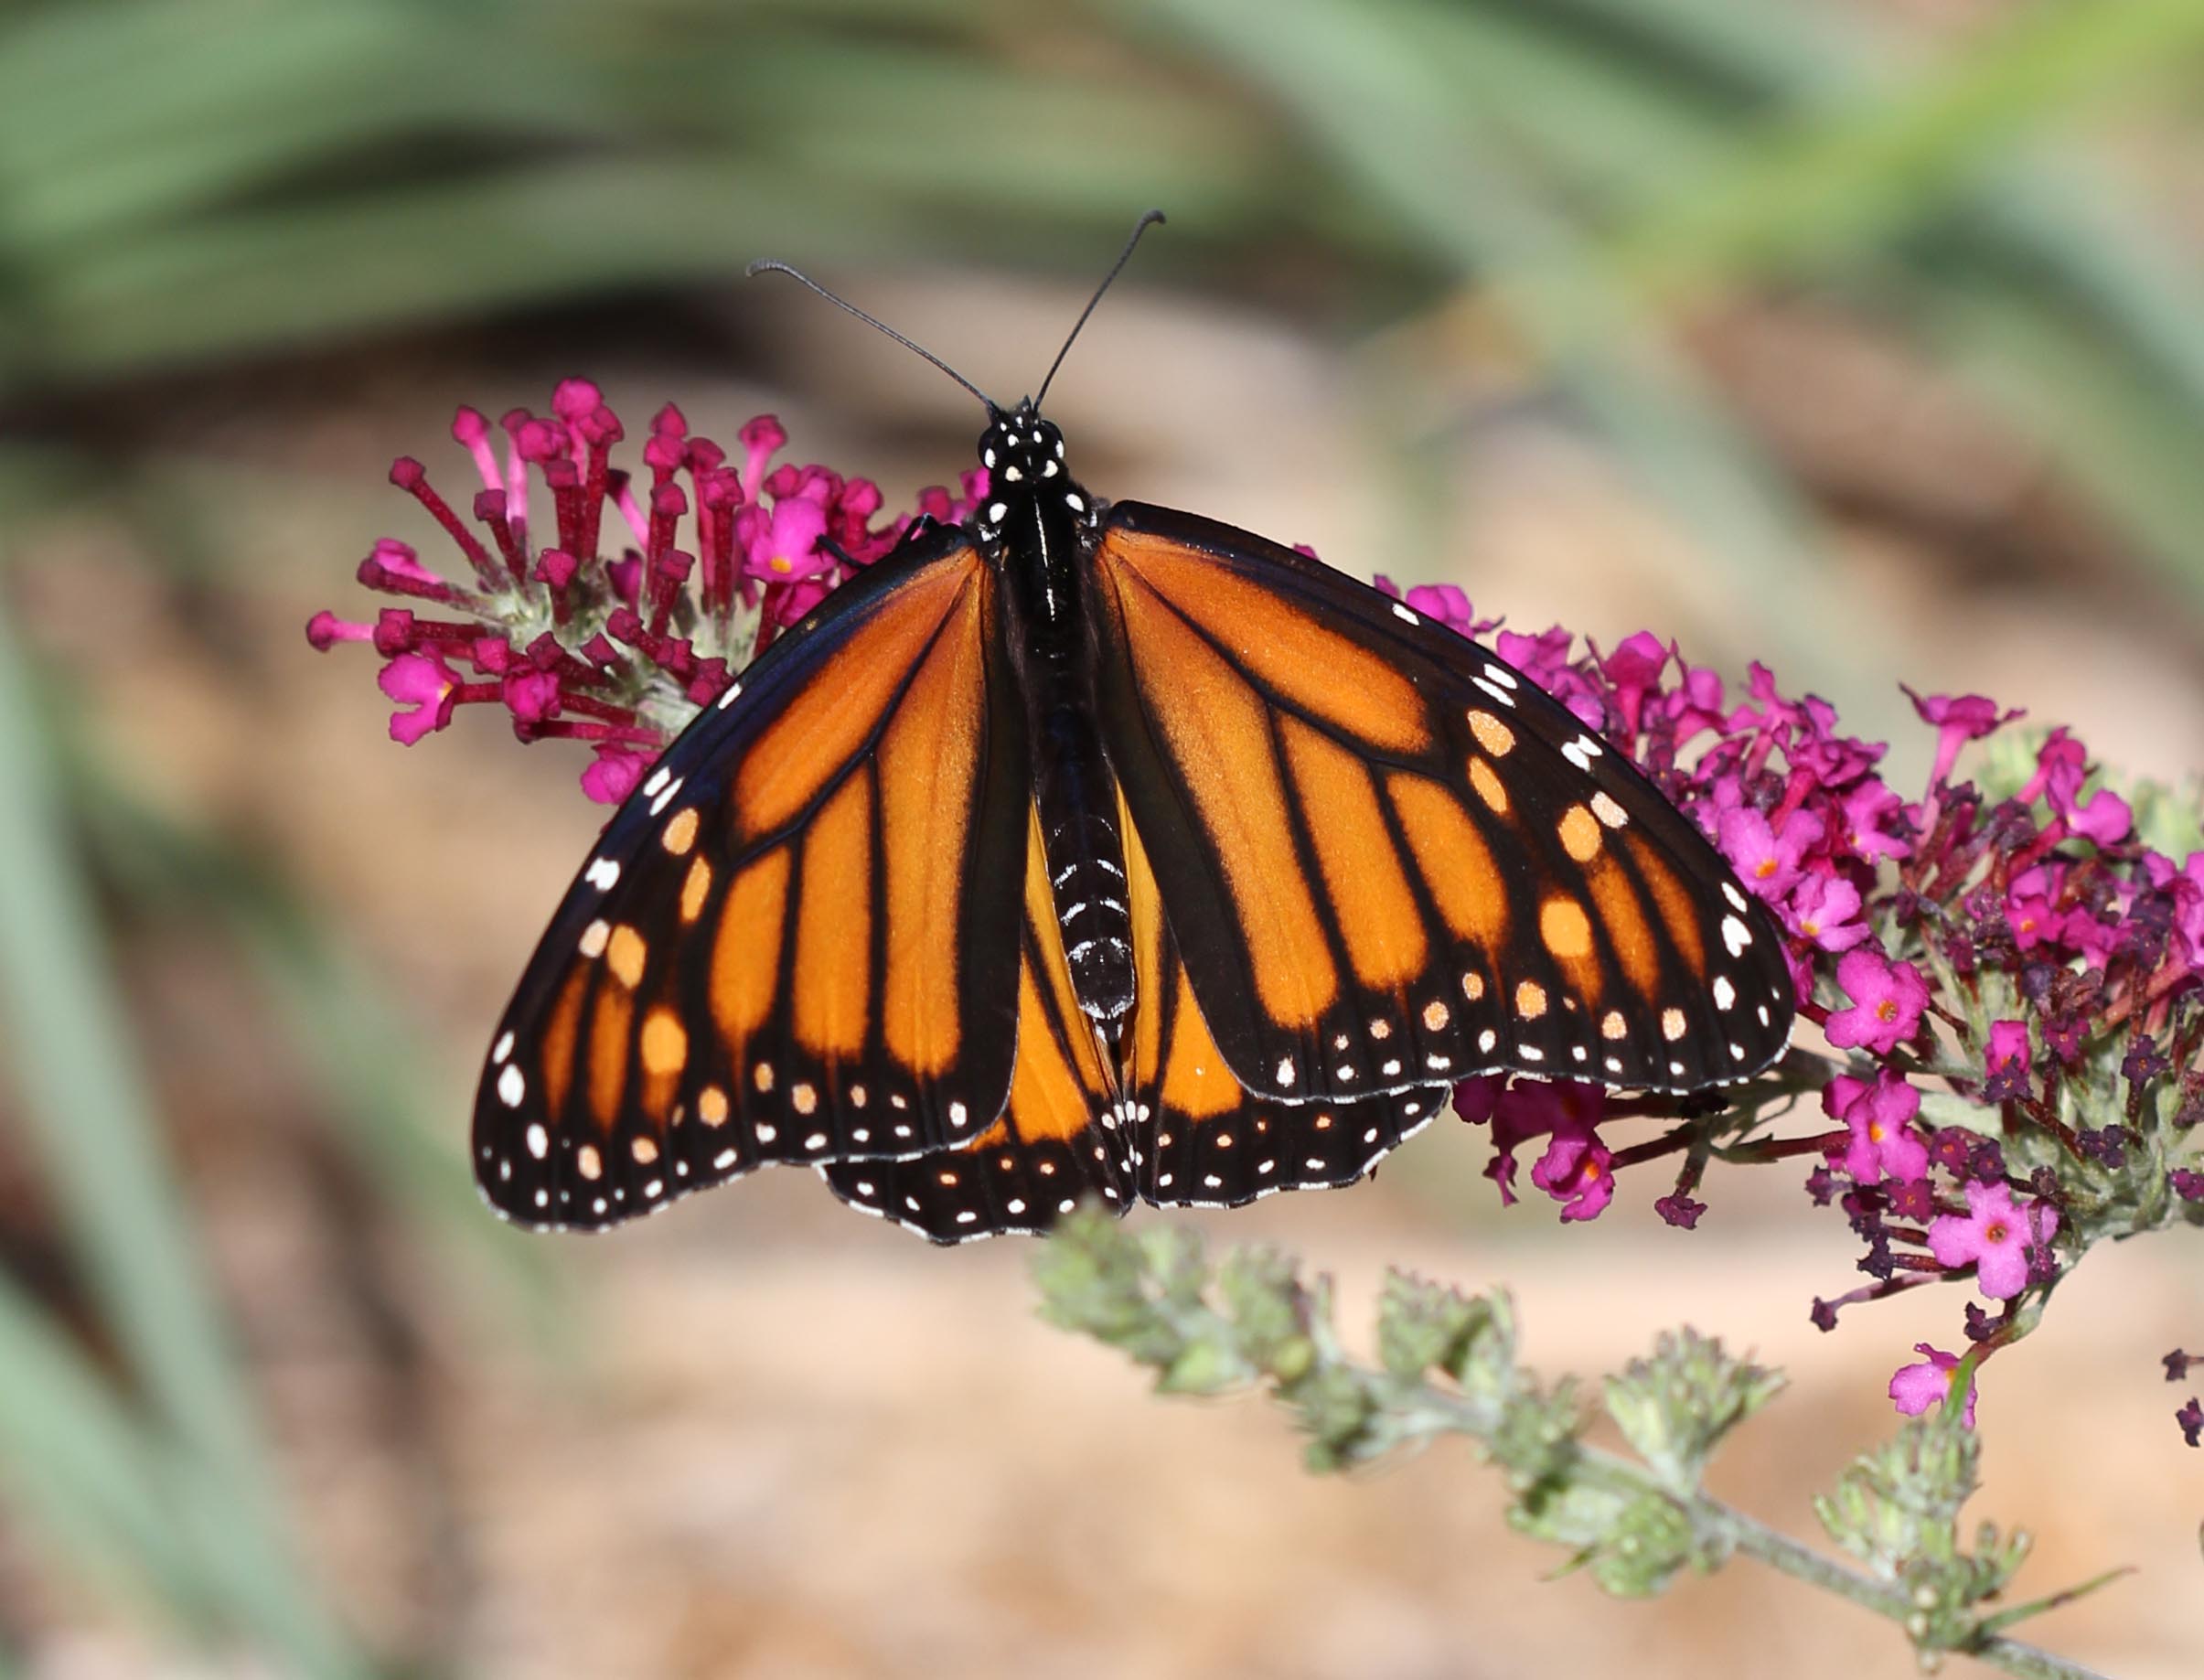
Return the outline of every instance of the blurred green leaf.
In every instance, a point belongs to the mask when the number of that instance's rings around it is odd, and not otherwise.
[[[38,1303],[0,1275],[0,1366],[8,1375],[0,1386],[0,1476],[71,1551],[80,1566],[111,1586],[143,1595],[149,1591],[188,1624],[206,1624],[209,1612],[202,1575],[164,1496],[168,1480],[163,1451],[143,1425],[118,1402],[109,1385],[56,1328]]]
[[[339,1675],[363,1672],[345,1638],[326,1618],[282,1536],[252,1407],[240,1383],[225,1328],[195,1247],[91,905],[67,836],[67,818],[45,735],[36,683],[0,596],[0,785],[10,790],[0,813],[0,1013],[37,1159],[91,1287],[153,1407],[176,1440],[177,1472],[196,1484],[179,1509],[195,1516],[195,1531],[180,1538],[219,1579],[230,1610],[308,1674]]]
[[[2204,5],[2198,0],[2095,0],[2026,7],[1995,37],[1953,49],[1934,68],[1892,89],[1877,88],[1774,134],[1763,134],[1715,179],[1691,181],[1618,240],[1606,261],[1638,286],[1671,294],[1742,271],[1757,273],[1886,242],[2002,152],[2146,70],[2160,70],[2204,44]]]

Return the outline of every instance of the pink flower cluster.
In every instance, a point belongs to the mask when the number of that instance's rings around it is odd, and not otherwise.
[[[516,408],[494,424],[475,409],[460,408],[451,428],[480,481],[464,520],[411,456],[393,464],[391,481],[412,495],[456,550],[455,578],[423,564],[414,548],[383,538],[358,568],[358,582],[401,602],[362,622],[319,612],[306,627],[314,647],[369,643],[384,661],[378,682],[393,705],[390,734],[409,746],[448,726],[461,705],[501,705],[521,739],[577,739],[594,754],[581,783],[594,801],[618,804],[694,711],[721,693],[734,673],[840,583],[888,552],[916,516],[955,521],[985,492],[984,473],[968,474],[958,491],[922,491],[916,513],[882,521],[879,487],[815,465],[775,464],[786,435],[773,416],[758,416],[740,430],[736,455],[691,431],[672,404],[657,412],[641,450],[642,477],[612,463],[626,430],[593,383],[572,379],[557,386],[548,416]],[[549,506],[549,540],[537,540],[532,508]]]
[[[1493,1129],[1492,1177],[1512,1203],[1519,1149],[1546,1140],[1531,1179],[1571,1221],[1596,1217],[1613,1199],[1617,1169],[1664,1156],[1685,1157],[1674,1188],[1654,1203],[1668,1223],[1690,1228],[1706,1209],[1693,1195],[1708,1163],[1816,1158],[1807,1185],[1818,1204],[1838,1203],[1864,1244],[1868,1286],[1813,1306],[1814,1322],[1832,1328],[1839,1307],[1944,1279],[1969,1280],[2001,1316],[1969,1308],[1968,1334],[1985,1355],[2022,1333],[2019,1298],[2052,1288],[2062,1267],[2097,1237],[2204,1214],[2204,1171],[2149,1164],[2187,1155],[2186,1133],[2204,1114],[2204,851],[2177,861],[2137,843],[2129,802],[2092,781],[2085,750],[2063,728],[2048,733],[2025,780],[2000,798],[1954,778],[1963,750],[2018,716],[1977,696],[1913,696],[1920,718],[1937,733],[1929,787],[1909,802],[1878,774],[1885,748],[1846,736],[1825,701],[1787,697],[1759,664],[1734,700],[1719,677],[1644,632],[1603,654],[1557,627],[1536,637],[1499,630],[1491,646],[1636,762],[1702,829],[1784,925],[1801,1011],[1841,1058],[1835,1068],[1802,1050],[1718,1113],[1623,1147],[1608,1140],[1614,1122],[1676,1114],[1676,1106],[1518,1078],[1470,1080],[1456,1090],[1457,1112]],[[1909,1412],[1942,1397],[1960,1360],[1923,1346],[1931,1360],[1900,1371],[1891,1398]],[[1836,1129],[1803,1136],[1771,1136],[1771,1110],[1809,1091]],[[1493,633],[1459,594],[1421,589],[1408,599],[1468,636]],[[1944,1088],[1975,1106],[1975,1124],[1932,1129],[1921,1116],[1927,1088]],[[2093,1123],[2076,1128],[2060,1118],[2061,1095]]]

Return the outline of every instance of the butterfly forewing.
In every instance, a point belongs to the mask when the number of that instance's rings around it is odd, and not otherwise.
[[[1614,751],[1506,664],[1407,607],[1287,549],[1192,516],[1122,502],[1110,509],[1090,583],[1102,645],[1097,681],[1106,743],[1206,1029],[1231,1071],[1250,1091],[1289,1102],[1332,1101],[1500,1069],[1647,1088],[1688,1089],[1750,1075],[1782,1051],[1792,1012],[1778,929],[1707,841]]]
[[[993,574],[958,531],[916,543],[840,591],[744,673],[742,686],[697,719],[615,817],[551,925],[498,1030],[478,1092],[474,1127],[477,1180],[494,1207],[522,1223],[588,1227],[628,1218],[763,1162],[908,1156],[971,1140],[995,1121],[1011,1085],[1022,940],[1020,903],[999,887],[1022,866],[1032,800],[1022,712],[1005,669]]]

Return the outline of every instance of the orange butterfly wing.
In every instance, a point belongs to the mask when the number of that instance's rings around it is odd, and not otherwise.
[[[1051,898],[1037,814],[1031,818],[1024,878],[1022,957],[1018,980],[1018,1049],[1007,1105],[997,1123],[967,1146],[900,1161],[838,1162],[819,1168],[833,1193],[854,1207],[892,1220],[942,1244],[996,1235],[1043,1231],[1086,1196],[1122,1212],[1132,1197],[1133,1155],[1114,1073],[1074,992],[1062,930]]]
[[[675,743],[614,819],[554,918],[499,1026],[477,1093],[474,1137],[477,1183],[497,1211],[527,1225],[593,1228],[637,1215],[763,1163],[910,1156],[977,1138],[995,1121],[1011,1089],[1022,942],[1021,906],[997,884],[1022,863],[1032,800],[1022,715],[1005,666],[991,572],[959,531],[925,538],[836,593],[814,617],[780,640]]]
[[[1688,1089],[1749,1076],[1783,1051],[1793,1011],[1779,929],[1705,838],[1634,770],[1557,703],[1489,653],[1401,605],[1287,549],[1192,516],[1122,502],[1110,510],[1092,572],[1103,736],[1204,1025],[1227,1067],[1248,1090],[1285,1102],[1333,1102],[1501,1069],[1643,1088]]]
[[[1227,1066],[1201,1013],[1138,827],[1123,815],[1129,898],[1139,1001],[1122,1048],[1125,1100],[1134,1123],[1139,1187],[1143,1199],[1157,1204],[1236,1206],[1283,1190],[1337,1187],[1354,1182],[1443,1110],[1450,1088],[1444,1084],[1335,1102],[1285,1103],[1246,1088]]]

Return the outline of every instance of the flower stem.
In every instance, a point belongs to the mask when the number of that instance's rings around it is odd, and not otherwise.
[[[1628,1498],[1665,1497],[1679,1505],[1699,1535],[1722,1541],[1724,1549],[1752,1557],[1787,1576],[1833,1594],[1904,1627],[1915,1612],[1903,1586],[1827,1557],[1738,1508],[1705,1493],[1680,1499],[1643,1465],[1608,1450],[1579,1445],[1571,1456],[1569,1480]],[[1995,1634],[1988,1634],[1963,1653],[1993,1668],[2030,1680],[2106,1680],[2099,1672],[2037,1647]],[[1493,1423],[1490,1415],[1434,1386],[1428,1389],[1426,1406],[1408,1407],[1429,1426],[1478,1437],[1489,1436]],[[2102,1578],[2027,1609],[2047,1609],[2102,1584]]]

